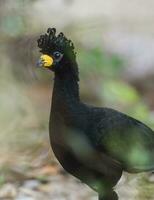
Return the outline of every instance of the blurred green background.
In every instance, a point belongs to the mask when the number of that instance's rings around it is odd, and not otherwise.
[[[55,1],[51,0],[13,0],[1,0],[0,5],[0,111],[0,183],[2,191],[0,189],[0,198],[4,199],[9,194],[11,199],[26,199],[18,189],[25,184],[25,180],[32,180],[36,179],[41,185],[43,181],[49,182],[48,177],[54,175],[55,177],[64,173],[54,157],[50,148],[48,134],[48,125],[53,83],[53,75],[47,71],[35,68],[35,64],[40,55],[37,46],[37,37],[46,31],[48,27],[56,27],[58,32],[63,31],[74,43],[76,49],[80,72],[80,90],[82,101],[99,106],[111,107],[126,113],[142,121],[154,129],[154,55],[154,39],[153,35],[154,31],[153,24],[154,14],[153,10],[154,4],[152,0],[147,1],[143,0],[125,1],[127,0],[97,0],[93,1],[69,0],[59,0]],[[152,187],[150,183],[146,188],[142,187],[148,179],[139,175],[139,185],[141,189],[138,193],[138,198],[148,199],[152,198]],[[125,174],[124,183],[119,187],[119,192],[121,187],[126,193],[127,187],[131,187],[132,180],[135,180],[132,184],[136,185],[136,179],[129,179]],[[131,197],[128,192],[125,194],[121,193],[126,200],[130,199],[137,194],[135,190]],[[54,199],[62,199],[63,194],[59,191],[60,197],[55,194]],[[40,199],[37,195],[29,195],[33,199]],[[87,199],[84,196],[79,199]],[[79,184],[74,181],[72,184]],[[42,172],[36,170],[45,170]],[[93,199],[96,199],[95,194]],[[73,199],[77,198],[75,195]]]

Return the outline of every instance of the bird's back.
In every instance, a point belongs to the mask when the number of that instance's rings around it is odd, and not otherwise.
[[[121,164],[126,171],[132,172],[136,172],[152,170],[154,169],[154,132],[148,127],[139,121],[115,110],[107,108],[94,108],[90,118],[89,129],[87,133],[91,139],[92,144],[100,151],[105,152],[107,155],[121,163]]]

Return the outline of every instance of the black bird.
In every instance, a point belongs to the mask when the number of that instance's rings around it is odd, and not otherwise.
[[[150,128],[139,121],[122,113],[110,108],[103,108],[95,107],[82,103],[79,96],[79,80],[78,65],[76,59],[76,54],[73,43],[65,37],[63,33],[56,35],[56,28],[49,28],[46,34],[40,36],[38,40],[38,46],[42,55],[37,65],[51,70],[55,75],[49,126],[50,140],[53,151],[58,160],[65,170],[89,186],[99,194],[99,200],[117,200],[118,196],[114,190],[115,187],[121,176],[123,171],[134,173],[154,170],[154,132]]]

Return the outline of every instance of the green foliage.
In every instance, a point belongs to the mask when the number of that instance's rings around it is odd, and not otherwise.
[[[110,107],[125,112],[131,116],[136,118],[150,125],[152,125],[150,118],[150,111],[147,105],[143,102],[139,93],[135,88],[135,87],[126,82],[121,79],[121,73],[124,68],[124,63],[122,59],[115,55],[109,55],[99,48],[90,49],[86,49],[80,48],[78,55],[78,58],[81,74],[87,81],[88,79],[88,75],[91,82],[94,82],[94,89],[97,91],[100,102],[103,102],[103,106]]]
[[[109,102],[113,104],[116,102],[118,102],[120,104],[130,104],[135,103],[139,100],[139,96],[136,90],[131,86],[126,83],[123,82],[118,80],[107,80],[103,82],[101,92],[102,90],[102,97],[106,100],[104,101]]]
[[[6,182],[5,177],[4,175],[0,175],[0,186],[1,186]]]
[[[118,75],[119,75],[120,71],[121,70],[123,66],[122,63],[123,63],[121,59],[117,56],[113,55],[111,56],[107,55],[104,51],[99,48],[89,49],[91,50],[81,48],[78,53],[78,59],[81,67],[80,67],[84,74],[84,72],[92,71],[96,73],[101,73],[105,75],[106,76],[110,76],[114,77]]]
[[[12,16],[10,15],[3,19],[2,23],[1,27],[2,25],[2,29],[5,33],[6,34],[12,36],[16,36],[20,34],[24,27],[23,21],[21,17],[17,15],[12,15]]]

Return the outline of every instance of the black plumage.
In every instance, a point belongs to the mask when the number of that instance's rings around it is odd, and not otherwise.
[[[81,102],[79,95],[79,79],[78,66],[76,60],[76,55],[73,43],[65,37],[63,33],[56,36],[56,29],[48,29],[47,34],[41,36],[38,40],[38,46],[41,50],[41,53],[46,54],[53,58],[53,65],[47,68],[51,70],[55,73],[54,85],[49,126],[51,146],[57,158],[65,170],[85,183],[98,192],[99,200],[117,200],[118,198],[114,188],[121,176],[123,171],[133,173],[154,170],[154,132],[148,127],[141,122],[135,119],[117,111],[109,108],[100,108],[87,105]]]

